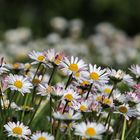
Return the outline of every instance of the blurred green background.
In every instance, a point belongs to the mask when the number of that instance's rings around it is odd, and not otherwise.
[[[50,31],[50,26],[48,21],[53,17],[57,16],[61,16],[67,18],[65,19],[79,18],[83,19],[83,20],[85,24],[84,30],[84,34],[85,36],[89,34],[94,31],[94,25],[101,22],[106,21],[111,23],[117,27],[127,32],[129,34],[128,35],[132,36],[138,33],[140,28],[140,0],[0,0],[0,34],[2,34],[5,30],[22,26],[28,27],[32,29],[34,36],[38,37],[39,36],[45,36],[47,32],[48,34]]]

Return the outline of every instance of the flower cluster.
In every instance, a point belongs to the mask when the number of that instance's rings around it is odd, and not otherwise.
[[[73,56],[69,57],[65,56],[63,52],[57,52],[53,49],[46,51],[44,50],[40,52],[34,51],[30,52],[28,56],[31,60],[31,63],[16,63],[12,65],[5,63],[3,58],[1,58],[0,73],[0,106],[1,115],[0,120],[1,124],[0,129],[0,134],[1,138],[13,137],[18,139],[33,140],[63,140],[67,138],[71,140],[74,139],[78,140],[81,139],[119,139],[123,140],[129,136],[138,135],[140,131],[136,131],[139,124],[140,110],[140,65],[132,65],[126,72],[120,69],[118,70],[102,67],[95,64],[88,64],[82,59]]]

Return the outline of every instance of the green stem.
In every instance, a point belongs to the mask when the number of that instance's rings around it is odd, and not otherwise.
[[[115,81],[113,84],[113,87],[108,97],[109,98],[112,96],[114,88],[115,89],[116,89],[117,83]]]
[[[11,96],[13,97],[10,98],[8,109],[9,109],[14,98],[16,93],[12,93],[15,94]]]
[[[38,65],[37,69],[32,80],[32,82],[33,82],[37,74],[40,67],[42,63],[41,61]]]
[[[43,99],[43,95],[40,99],[40,100],[37,107],[32,116],[28,124],[30,126],[35,116],[37,111],[40,106],[41,103]]]
[[[21,123],[23,120],[25,112],[24,107],[26,106],[28,99],[28,98],[29,97],[27,93],[26,95],[23,106],[23,110],[21,116]]]
[[[69,77],[65,87],[66,90],[67,88],[71,82],[72,80],[72,73]]]
[[[35,98],[35,93],[37,86],[34,86],[32,93],[32,101],[31,102],[33,106]]]
[[[48,85],[50,85],[52,81],[54,75],[57,69],[57,65],[54,65],[50,78],[48,82]]]
[[[50,95],[50,131],[52,135],[52,97]]]
[[[124,120],[122,132],[121,140],[125,140],[125,136],[126,124],[126,118],[124,116]]]
[[[91,83],[89,88],[88,91],[87,96],[86,94],[86,99],[87,99],[92,88],[93,84],[94,83]]]
[[[66,103],[63,109],[62,114],[64,114],[66,108],[69,102],[70,101],[66,101]]]

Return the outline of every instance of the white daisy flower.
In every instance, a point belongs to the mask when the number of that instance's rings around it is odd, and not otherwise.
[[[4,73],[8,73],[6,72],[10,71],[6,68],[6,64],[4,62],[4,58],[1,58],[0,63],[0,75]]]
[[[125,104],[121,105],[115,108],[116,111],[113,113],[118,113],[123,115],[128,121],[130,117],[135,117],[136,115],[136,110],[135,109],[131,109],[128,104]]]
[[[132,77],[128,74],[127,74],[123,71],[119,69],[118,71],[117,71],[113,69],[109,69],[107,70],[109,74],[111,79],[116,81],[119,82],[121,81],[125,83],[126,84],[130,85],[130,86],[134,85],[134,82]]]
[[[38,132],[34,133],[31,137],[31,140],[54,140],[54,136],[51,136],[53,135],[46,133],[48,132]]]
[[[113,86],[111,85],[105,85],[107,84],[104,85],[99,88],[102,88],[98,90],[102,90],[100,91],[106,95],[109,95],[111,93]]]
[[[53,113],[54,118],[60,120],[77,120],[81,119],[82,116],[81,113],[75,112],[74,110],[70,109],[68,110],[70,111],[62,113],[58,111]]]
[[[33,51],[29,53],[29,57],[35,61],[31,64],[36,64],[40,62],[45,63],[46,61],[46,53],[44,52],[39,52]]]
[[[39,84],[38,89],[38,90],[37,94],[42,96],[46,96],[51,95],[49,94],[53,92],[53,87],[47,84]]]
[[[90,63],[89,65],[89,72],[85,72],[85,74],[83,71],[83,73],[85,76],[86,77],[90,80],[90,83],[99,83],[104,84],[108,82],[109,78],[108,77],[108,72],[107,74],[106,69],[103,69],[102,71],[101,67],[97,67],[96,63],[93,67]]]
[[[113,90],[113,95],[112,93],[113,100],[119,101],[119,102],[123,103],[127,101],[125,96],[126,95],[122,94],[121,93],[118,89],[114,89],[116,90]]]
[[[65,101],[71,102],[75,100],[80,98],[80,97],[74,90],[69,88],[70,89],[68,89],[64,91],[62,99],[67,100]]]
[[[57,84],[54,88],[54,92],[52,92],[52,95],[56,97],[62,97],[64,92],[64,86],[65,88],[64,83],[57,83]]]
[[[140,103],[140,99],[138,95],[134,92],[127,92],[126,96],[127,100],[135,103]]]
[[[105,94],[102,94],[94,96],[95,100],[105,105],[111,106],[112,108],[113,104],[113,100],[112,97],[108,98],[110,97],[103,95]]]
[[[75,75],[79,75],[80,72],[88,70],[87,69],[87,64],[85,64],[85,63],[81,58],[80,61],[78,57],[74,58],[72,55],[70,60],[66,57],[64,57],[64,59],[62,63],[61,62],[62,70],[63,72],[68,75],[74,74]]]
[[[90,105],[92,103],[90,102],[86,100],[87,101],[77,102],[77,101],[72,103],[72,106],[71,107],[75,110],[77,110],[83,112],[89,112],[90,111],[89,108]]]
[[[140,78],[140,66],[138,65],[132,65],[131,68],[128,69],[137,77],[135,78]]]
[[[25,78],[21,75],[14,75],[10,74],[7,79],[8,83],[8,88],[12,89],[10,90],[15,90],[21,92],[22,95],[24,95],[24,93],[30,93],[30,89],[32,89],[32,85],[30,81],[29,82],[28,78]]]
[[[46,54],[47,55],[47,59],[48,61],[57,65],[59,65],[61,62],[64,56],[62,52],[58,52],[56,53],[54,49],[49,49]]]
[[[92,123],[88,122],[88,123],[83,122],[78,124],[77,124],[73,127],[75,127],[75,135],[78,135],[88,139],[93,138],[100,139],[103,137],[100,135],[106,131],[105,127],[101,124],[98,124],[94,122],[90,122]]]
[[[11,137],[16,137],[22,139],[22,138],[26,140],[30,138],[27,137],[31,134],[31,132],[28,126],[23,125],[23,123],[17,122],[18,123],[12,122],[8,122],[8,123],[4,125],[4,127],[8,134],[8,137],[13,136]]]
[[[124,72],[121,70],[116,71],[115,69],[107,69],[108,72],[110,76],[110,78],[114,80],[114,79],[117,80],[121,81],[123,78]]]

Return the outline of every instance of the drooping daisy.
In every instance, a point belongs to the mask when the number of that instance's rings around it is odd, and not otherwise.
[[[111,79],[114,80],[120,81],[124,79],[123,78],[124,72],[121,70],[116,71],[115,69],[107,69],[107,70],[109,74]]]
[[[39,52],[33,51],[29,53],[29,57],[35,61],[31,64],[36,64],[40,62],[45,63],[46,61],[46,53],[44,52]]]
[[[130,75],[125,73],[125,72],[121,70],[117,70],[117,71],[113,69],[109,69],[107,70],[110,76],[111,80],[112,80],[116,82],[121,82],[121,81],[125,83],[126,84],[130,85],[130,86],[134,85],[134,83],[133,79]]]
[[[113,95],[112,93],[113,100],[121,103],[126,103],[127,102],[126,97],[123,93],[122,95],[121,93],[118,89],[114,89],[116,90],[113,90]]]
[[[1,58],[0,61],[0,75],[4,73],[7,73],[9,71],[6,67],[6,65],[4,61],[4,58]]]
[[[53,92],[53,87],[47,84],[39,84],[38,89],[38,90],[37,94],[42,96],[46,96],[51,95],[49,94]]]
[[[72,55],[70,60],[66,57],[64,57],[64,59],[62,63],[61,62],[62,70],[63,72],[68,75],[72,74],[76,74],[77,75],[82,71],[86,71],[87,69],[87,64],[85,64],[85,63],[81,58],[80,61],[78,57],[74,58]]]
[[[30,93],[30,89],[32,89],[32,86],[31,82],[27,79],[29,78],[26,78],[21,75],[14,75],[10,74],[7,79],[8,83],[8,88],[12,89],[10,90],[15,90],[21,92],[22,95],[24,95],[24,93]]]
[[[136,110],[135,109],[131,109],[128,104],[125,104],[121,105],[115,108],[116,111],[113,113],[118,113],[123,115],[128,121],[130,117],[135,117],[136,115]]]
[[[2,109],[8,109],[10,107],[10,108],[15,110],[18,111],[22,109],[14,102],[9,103],[11,102],[10,101],[6,99],[2,99],[4,100],[1,99],[1,104]],[[11,106],[9,106],[9,105],[10,105]]]
[[[101,67],[97,67],[96,63],[93,67],[90,63],[89,65],[89,72],[85,72],[85,77],[89,77],[88,78],[90,81],[90,83],[99,83],[104,84],[108,82],[109,78],[108,77],[108,72],[107,74],[106,69],[103,69],[102,71]]]
[[[23,125],[23,123],[17,122],[18,123],[12,122],[8,122],[8,123],[4,125],[4,127],[8,134],[8,137],[12,137],[10,136],[14,137],[22,139],[20,138],[22,138],[26,140],[30,138],[27,137],[31,134],[31,132],[28,126]]]
[[[69,109],[68,112],[61,113],[60,111],[54,112],[53,115],[55,119],[68,121],[73,120],[77,120],[81,119],[82,116],[81,113],[76,112],[72,109]]]
[[[75,127],[75,135],[78,135],[88,139],[93,138],[100,139],[103,137],[100,135],[106,131],[105,127],[101,124],[98,124],[94,122],[89,122],[87,123],[83,122],[78,124],[77,124],[73,127]]]
[[[131,68],[128,69],[137,77],[135,78],[140,78],[140,66],[138,65],[132,65]]]
[[[53,49],[49,49],[46,53],[47,58],[45,59],[48,60],[50,62],[56,64],[54,65],[59,65],[63,59],[64,56],[62,52],[55,52],[55,50]]]
[[[46,133],[48,132],[38,132],[34,133],[31,137],[31,140],[54,140],[54,136],[51,136],[53,135]]]
[[[52,92],[52,96],[57,97],[62,97],[64,93],[64,86],[65,88],[64,83],[57,83],[54,87],[54,91]]]

